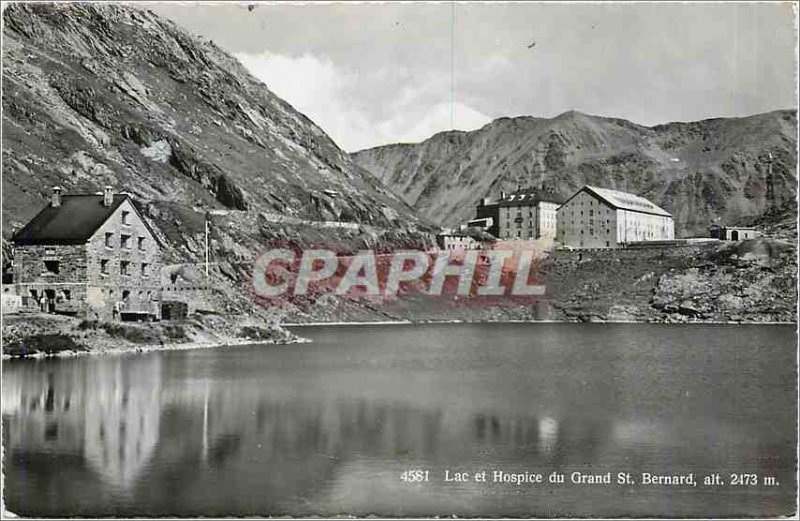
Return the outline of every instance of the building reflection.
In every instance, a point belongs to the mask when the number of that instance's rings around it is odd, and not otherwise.
[[[129,359],[117,359],[108,364],[94,364],[87,372],[84,380],[87,388],[92,390],[93,398],[84,401],[84,423],[85,427],[83,452],[89,464],[102,478],[105,482],[121,490],[128,490],[142,470],[158,442],[161,410],[161,357],[138,357]]]
[[[81,456],[106,484],[123,491],[129,489],[143,469],[159,438],[161,371],[161,359],[157,357],[142,357],[132,358],[110,357],[102,360],[66,361],[56,365],[57,361],[47,361],[19,366],[10,371],[4,371],[3,386],[3,411],[7,448],[11,451],[23,451],[27,454],[67,454]]]
[[[74,366],[63,372],[59,366],[57,371],[51,362],[46,361],[40,366],[30,364],[13,371],[4,371],[2,386],[3,417],[13,416],[15,420],[5,423],[7,449],[49,453],[81,453],[85,434],[83,413],[85,388],[82,380],[77,374],[81,370]]]
[[[192,368],[198,374],[192,378],[165,366],[164,357],[149,355],[60,362],[57,372],[36,364],[21,364],[6,373],[3,383],[3,412],[9,452],[78,454],[97,481],[86,488],[97,490],[98,483],[129,498],[129,512],[143,513],[142,503],[155,515],[170,511],[213,514],[216,505],[227,505],[233,509],[219,514],[279,512],[282,504],[299,494],[310,498],[332,488],[350,462],[372,461],[384,468],[422,461],[434,469],[484,458],[484,462],[553,467],[590,457],[603,450],[613,425],[610,415],[599,415],[591,421],[576,420],[545,408],[482,410],[483,406],[451,408],[435,401],[421,405],[387,395],[370,399],[345,393],[296,393],[279,381],[215,380],[203,375],[206,368]],[[94,501],[103,502],[101,493]]]
[[[492,501],[519,500],[515,516],[529,514],[533,497],[540,512],[578,513],[558,501],[572,499],[572,495],[528,495],[475,488],[454,493],[440,482],[443,469],[464,470],[630,471],[686,468],[715,471],[725,464],[748,470],[757,454],[757,471],[776,475],[785,485],[776,494],[791,490],[796,435],[778,427],[796,414],[778,387],[762,386],[753,403],[725,402],[722,395],[743,388],[749,377],[738,372],[725,376],[733,381],[716,390],[690,372],[682,381],[663,374],[674,367],[649,352],[633,356],[560,341],[534,352],[515,336],[508,362],[493,368],[482,355],[490,337],[475,343],[476,359],[459,365],[455,356],[431,364],[418,353],[383,354],[384,358],[345,358],[336,345],[304,350],[273,348],[260,357],[254,350],[211,350],[4,364],[2,406],[7,468],[6,504],[16,513],[42,516],[69,513],[91,517],[225,516],[350,514],[430,514],[442,504],[468,518],[491,512]],[[428,468],[440,483],[413,490],[398,480],[401,472],[410,468]],[[600,488],[580,492],[611,504],[627,499]],[[677,352],[668,345],[666,361],[682,360],[695,351]],[[432,509],[407,510],[407,503],[422,504]],[[659,506],[662,496],[650,496],[648,507]],[[380,502],[384,510],[359,510]],[[659,385],[675,379],[680,386]]]

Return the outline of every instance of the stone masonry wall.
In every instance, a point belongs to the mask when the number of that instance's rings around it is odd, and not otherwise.
[[[80,313],[85,309],[86,293],[86,274],[87,262],[85,245],[53,245],[49,246],[37,245],[19,246],[14,251],[14,283],[17,293],[23,297],[28,306],[37,307],[41,294],[53,300],[57,310]],[[57,273],[47,269],[45,261],[58,261]]]
[[[151,312],[159,316],[161,296],[160,285],[161,262],[159,245],[129,201],[125,201],[97,231],[87,244],[88,259],[87,272],[88,285],[87,294],[91,317],[106,319],[112,316],[115,302],[125,300],[122,310]],[[122,264],[127,262],[127,273],[123,273],[121,269]],[[123,223],[123,212],[127,212],[127,224]],[[122,236],[127,236],[127,246],[122,243]],[[108,244],[105,234],[110,234]],[[139,238],[144,239],[140,247]]]

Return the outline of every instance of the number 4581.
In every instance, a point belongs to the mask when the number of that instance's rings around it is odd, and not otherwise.
[[[402,481],[411,483],[416,482],[427,482],[429,477],[429,470],[407,470],[402,473],[401,476]]]

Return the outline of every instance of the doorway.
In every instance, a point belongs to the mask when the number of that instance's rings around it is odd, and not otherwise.
[[[51,313],[55,313],[55,301],[56,297],[55,290],[51,289],[45,289],[45,295],[47,303],[47,311]]]

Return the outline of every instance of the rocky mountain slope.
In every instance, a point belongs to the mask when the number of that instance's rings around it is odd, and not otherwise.
[[[355,163],[316,125],[250,75],[242,65],[211,42],[194,37],[148,11],[120,4],[12,4],[3,11],[3,251],[14,228],[23,225],[47,203],[52,185],[62,185],[64,193],[93,193],[107,185],[132,194],[147,217],[165,237],[167,262],[201,262],[205,214],[212,213],[211,255],[215,274],[232,287],[246,279],[245,265],[266,241],[277,239],[298,241],[337,237],[359,244],[382,241],[403,242],[419,239],[418,230],[430,228],[401,200]],[[351,225],[322,234],[313,227],[327,220]]]
[[[797,110],[782,110],[743,118],[717,119],[646,127],[623,120],[593,116],[571,111],[550,119],[529,117],[501,118],[473,132],[442,132],[421,143],[389,145],[352,153],[356,162],[373,173],[423,215],[442,225],[452,226],[474,216],[474,206],[482,197],[498,195],[501,190],[510,191],[519,186],[548,186],[567,197],[585,183],[619,189],[645,196],[674,214],[678,236],[688,236],[707,233],[707,226],[717,218],[726,223],[750,222],[762,216],[772,207],[779,208],[786,203],[794,204],[796,193]],[[770,181],[768,174],[769,152],[773,155],[773,173]]]

